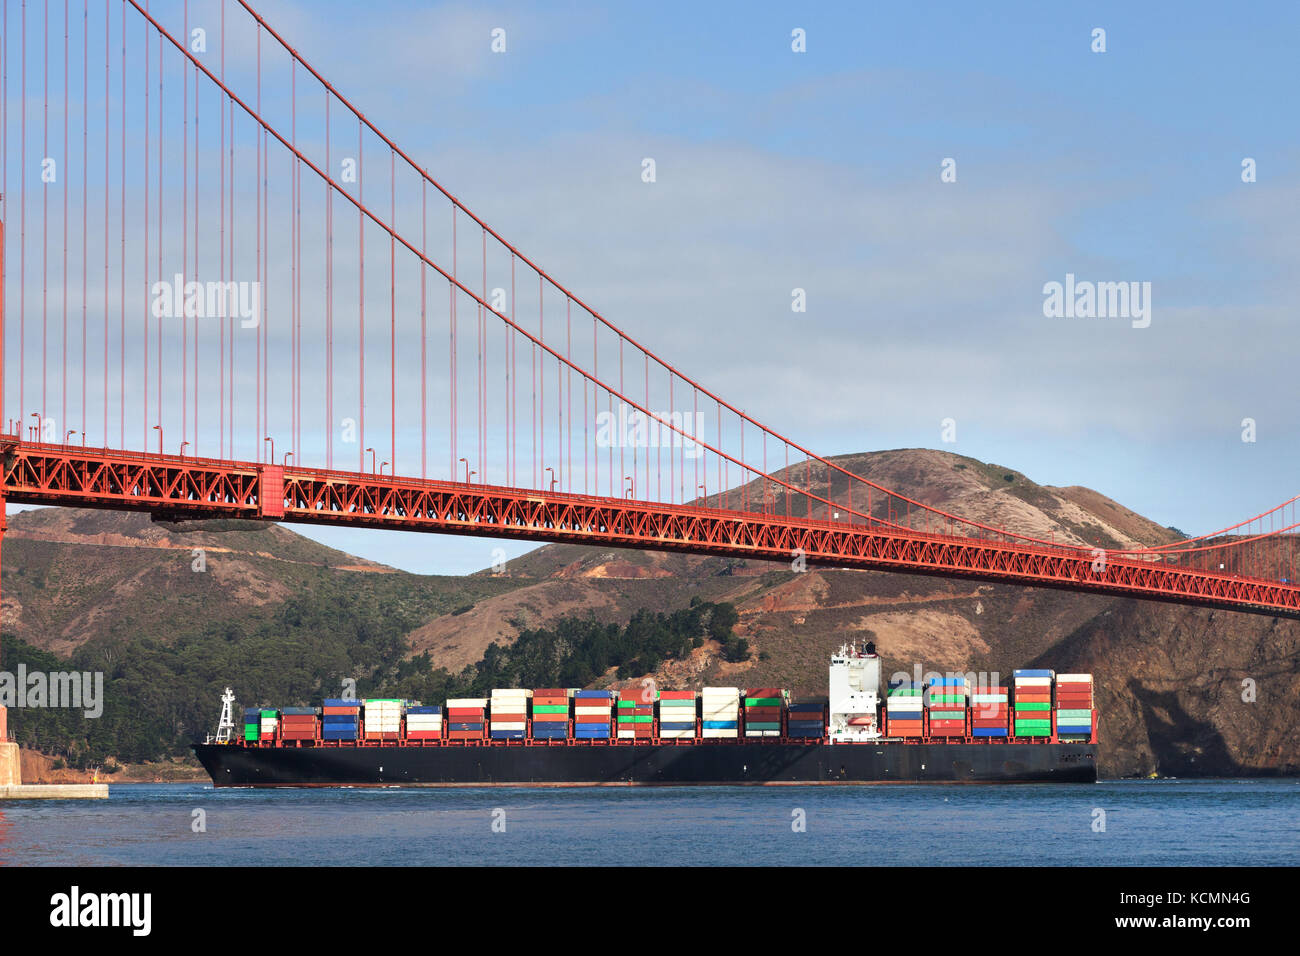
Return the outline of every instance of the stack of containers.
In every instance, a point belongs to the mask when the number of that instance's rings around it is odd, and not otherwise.
[[[574,739],[609,739],[611,718],[611,692],[602,690],[577,690],[574,695]]]
[[[924,728],[923,711],[923,689],[901,685],[889,688],[887,700],[887,731],[890,737],[922,737]]]
[[[281,738],[285,740],[313,740],[317,738],[317,712],[315,708],[309,707],[286,707],[281,710]]]
[[[491,739],[523,739],[526,731],[528,702],[532,692],[521,688],[509,688],[505,689],[492,689],[490,697],[489,732]]]
[[[1008,687],[986,685],[975,687],[972,697],[971,715],[972,719],[972,737],[1006,737],[1008,733],[1009,704]]]
[[[325,699],[322,711],[322,740],[354,741],[358,738],[360,719],[360,702],[355,699]]]
[[[933,677],[929,679],[928,696],[926,703],[929,722],[929,736],[934,737],[964,737],[966,733],[966,713],[968,701],[968,683],[966,677]]]
[[[739,688],[731,687],[703,687],[701,695],[702,737],[707,738],[738,738],[738,733],[740,698]]]
[[[565,688],[534,689],[533,696],[531,735],[534,739],[567,739],[569,734],[569,703],[568,692]]]
[[[825,734],[825,712],[827,704],[827,698],[803,698],[789,703],[787,717],[787,735],[791,738],[822,738]]]
[[[259,708],[245,708],[243,712],[244,718],[244,742],[255,742],[259,739],[260,731],[260,720],[261,712]]]
[[[416,740],[441,738],[443,729],[442,708],[438,706],[411,705],[406,708],[406,738]]]
[[[259,739],[264,740],[271,740],[275,739],[278,721],[278,711],[274,709],[262,709],[259,713]]]
[[[621,739],[641,739],[648,740],[653,736],[654,724],[654,692],[647,688],[635,687],[618,691],[617,712],[617,737]]]
[[[779,737],[781,732],[782,711],[786,702],[786,692],[778,688],[757,688],[746,690],[744,698],[744,733],[746,737]]]
[[[1050,738],[1051,734],[1051,703],[1053,670],[1014,670],[1013,677],[1014,698],[1013,703],[1014,737]]]
[[[659,737],[670,739],[694,738],[696,734],[696,699],[693,691],[661,691],[659,695]]]
[[[1058,739],[1074,741],[1090,739],[1092,732],[1094,703],[1092,674],[1063,674],[1056,677],[1056,728]]]
[[[398,739],[401,733],[402,701],[398,699],[367,699],[363,701],[364,711],[364,735],[366,739]]]
[[[486,723],[485,717],[488,701],[482,698],[469,698],[465,699],[449,699],[446,703],[447,731],[445,736],[449,739],[482,739],[485,733]]]

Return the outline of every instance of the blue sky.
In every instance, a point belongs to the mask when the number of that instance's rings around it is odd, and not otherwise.
[[[1043,484],[1086,484],[1159,521],[1190,532],[1214,530],[1293,495],[1300,416],[1292,387],[1300,172],[1293,98],[1300,72],[1294,52],[1300,7],[1270,2],[1238,9],[1216,4],[716,4],[365,4],[268,0],[257,8],[325,75],[448,188],[615,323],[764,422],[825,454],[899,447],[937,447],[1010,466]],[[488,565],[497,542],[366,531],[302,529],[337,547],[418,572],[462,572]],[[1138,330],[1122,319],[1046,319],[1041,287],[1069,273],[1084,279],[1152,283],[1152,325]],[[790,315],[791,288],[807,289],[809,312]],[[507,53],[490,52],[490,31],[506,29]],[[657,183],[640,182],[640,162],[655,158]],[[941,443],[940,422],[955,418],[958,441]],[[957,182],[940,182],[940,162],[956,159]],[[790,51],[792,29],[806,30],[807,53]],[[191,18],[200,23],[217,5],[193,0]],[[1257,182],[1241,182],[1244,158],[1257,161]],[[1245,417],[1257,421],[1257,441],[1240,440]],[[1106,53],[1091,51],[1093,29],[1106,30]],[[154,3],[165,20],[180,4]]]

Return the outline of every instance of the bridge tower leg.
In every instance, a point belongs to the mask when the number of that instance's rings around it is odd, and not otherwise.
[[[3,413],[4,403],[4,253],[5,248],[4,237],[4,222],[0,219],[0,413]],[[0,549],[2,549],[3,536],[7,527],[5,519],[4,474],[4,463],[0,459]],[[4,745],[8,738],[7,727],[7,714],[5,706],[0,701],[0,750],[4,750]],[[0,765],[0,777],[3,777],[3,767]],[[4,662],[0,657],[0,668]],[[0,755],[1,763],[4,755]]]

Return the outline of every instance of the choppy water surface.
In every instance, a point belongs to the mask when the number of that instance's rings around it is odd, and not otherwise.
[[[1300,865],[1300,781],[1294,780],[1110,781],[1091,785],[572,789],[215,790],[205,785],[113,785],[109,801],[0,802],[0,864],[145,865],[270,865],[647,864],[651,865],[930,864],[960,860],[963,864]],[[207,832],[194,832],[195,810],[203,810]]]

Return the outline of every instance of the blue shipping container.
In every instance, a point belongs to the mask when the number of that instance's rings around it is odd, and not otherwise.
[[[703,720],[702,725],[703,729],[736,729],[738,725],[736,721]]]

